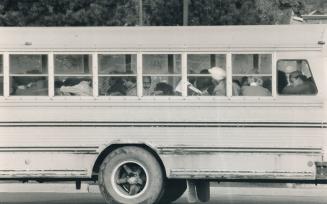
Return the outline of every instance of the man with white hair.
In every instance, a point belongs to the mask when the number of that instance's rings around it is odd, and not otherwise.
[[[242,86],[241,91],[241,95],[246,96],[271,96],[271,92],[267,89],[263,87],[263,80],[261,77],[255,76],[252,76],[248,77],[248,84],[250,84],[246,86]]]

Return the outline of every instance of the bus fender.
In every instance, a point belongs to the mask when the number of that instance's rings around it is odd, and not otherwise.
[[[145,142],[128,140],[116,140],[109,143],[100,145],[97,149],[96,151],[98,155],[93,162],[93,167],[92,174],[97,173],[102,162],[109,153],[116,149],[120,147],[127,146],[137,146],[145,148],[148,151],[153,154],[158,161],[164,173],[165,171],[164,165],[159,155],[159,150],[153,144]]]

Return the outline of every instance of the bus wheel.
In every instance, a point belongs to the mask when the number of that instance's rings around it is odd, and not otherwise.
[[[187,188],[187,185],[186,180],[180,179],[168,179],[165,186],[163,195],[159,203],[162,204],[167,204],[172,202],[176,200],[183,195]]]
[[[139,147],[128,146],[119,148],[110,153],[105,159],[101,165],[99,175],[99,187],[102,194],[107,203],[114,204],[114,203],[131,204],[137,204],[154,203],[162,193],[163,183],[163,175],[161,167],[155,157],[147,151]]]

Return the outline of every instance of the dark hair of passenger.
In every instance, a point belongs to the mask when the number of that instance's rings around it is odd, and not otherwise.
[[[54,84],[55,88],[61,88],[64,84],[64,82],[59,80],[55,81],[55,86]]]
[[[114,93],[119,93],[121,95],[126,95],[127,89],[124,85],[124,82],[122,78],[120,77],[110,77],[109,82],[111,84],[109,89],[107,91],[108,94],[110,95]]]
[[[282,93],[282,90],[286,87],[288,83],[286,74],[282,71],[279,71],[278,69],[277,76],[277,83],[278,81],[277,85],[278,93]]]
[[[267,89],[271,92],[272,92],[272,84],[271,86],[272,82],[271,79],[268,79],[263,81],[263,85],[262,86]]]
[[[240,81],[241,85],[242,86],[249,86],[248,78],[249,77],[245,76],[241,78],[241,83]]]
[[[241,86],[241,82],[240,84],[239,80],[235,79],[231,81],[239,86]]]
[[[74,86],[80,83],[81,81],[81,79],[77,78],[68,78],[64,80],[63,85],[64,86]]]
[[[204,90],[211,86],[212,86],[212,81],[210,76],[204,76],[202,77],[197,77],[196,82],[196,88],[198,88],[200,90]],[[200,74],[210,74],[208,70],[209,69],[204,69],[200,71]]]
[[[200,74],[210,74],[208,70],[209,69],[202,69],[200,72]]]
[[[164,93],[161,95],[172,95],[174,94],[173,89],[173,87],[172,86],[168,84],[163,82],[160,82],[156,85],[155,90],[156,91],[161,91]]]

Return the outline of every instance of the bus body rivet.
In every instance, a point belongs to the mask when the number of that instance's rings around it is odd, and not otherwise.
[[[307,165],[310,167],[314,166],[313,165],[313,162],[311,161],[309,161]]]

